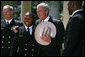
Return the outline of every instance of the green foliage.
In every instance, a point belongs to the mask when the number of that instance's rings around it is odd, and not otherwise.
[[[43,1],[32,1],[31,4],[31,9],[33,10],[31,10],[33,13],[35,17],[35,20],[39,19],[37,16],[36,8],[38,4],[42,2]]]
[[[21,1],[1,1],[1,20],[3,15],[2,16],[2,12],[3,6],[8,5],[10,5],[14,7],[14,13],[13,17],[18,20],[21,20]],[[50,4],[56,3],[57,2],[56,0],[56,2],[54,1],[32,1],[31,4],[31,10],[34,14],[35,15],[35,19],[38,19],[37,15],[36,8],[38,4],[44,2]],[[60,13],[59,16],[60,14],[60,19],[63,19],[61,18],[62,16],[63,4],[63,2],[61,1],[59,1],[58,0],[59,4],[60,7],[59,8]]]
[[[60,5],[59,9],[60,15],[59,13],[61,22],[62,20],[62,15],[63,5],[63,1],[32,1],[31,5],[32,9],[31,7],[32,10],[31,10],[35,15],[35,19],[38,19],[37,15],[36,8],[38,4],[43,2],[44,3],[51,4],[55,4],[53,3],[59,2],[59,7]]]

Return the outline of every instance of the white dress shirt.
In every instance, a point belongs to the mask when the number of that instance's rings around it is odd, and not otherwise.
[[[8,21],[9,25],[13,19],[13,18],[9,20],[6,20],[5,18],[6,24]]]
[[[33,25],[29,27],[30,36],[31,35],[32,35],[33,28],[32,30],[33,26]],[[27,27],[28,28],[25,24],[25,28],[27,32],[28,31]]]
[[[44,21],[45,21],[47,22],[50,19],[50,16],[47,17]],[[43,21],[43,20],[42,21]]]

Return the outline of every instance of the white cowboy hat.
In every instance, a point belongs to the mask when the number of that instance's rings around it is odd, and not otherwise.
[[[51,42],[47,42],[41,39],[40,36],[42,36],[46,34],[52,38],[55,38],[56,34],[56,29],[55,25],[51,22],[40,22],[42,23],[38,24],[35,30],[35,34],[33,35],[35,35],[35,39],[39,44],[44,45],[49,45],[50,43]]]

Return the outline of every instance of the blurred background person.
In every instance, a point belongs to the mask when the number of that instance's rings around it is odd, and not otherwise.
[[[68,3],[68,7],[69,13],[71,16],[68,22],[66,30],[65,37],[64,48],[65,48],[62,55],[65,56],[84,56],[84,9],[81,9],[82,5],[82,1],[69,1]]]
[[[21,22],[14,19],[13,16],[13,11],[14,13],[13,7],[9,5],[5,5],[3,8],[3,15],[4,19],[1,20],[1,56],[9,56],[11,53],[12,44],[14,37],[14,32],[10,29],[14,26],[21,26],[23,24]]]

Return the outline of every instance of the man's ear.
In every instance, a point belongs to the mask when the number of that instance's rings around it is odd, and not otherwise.
[[[46,10],[46,15],[48,15],[49,11],[50,10]]]
[[[71,7],[74,11],[76,7],[74,3],[71,3]]]

